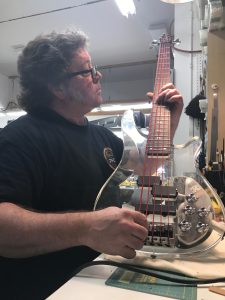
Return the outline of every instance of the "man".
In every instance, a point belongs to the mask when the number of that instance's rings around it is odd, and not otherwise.
[[[80,32],[63,34],[52,34],[38,37],[26,46],[18,61],[18,69],[22,88],[20,102],[22,107],[28,114],[11,123],[0,132],[0,263],[1,295],[5,294],[3,299],[44,299],[69,279],[76,267],[95,258],[101,252],[131,258],[135,257],[135,250],[142,248],[144,241],[147,236],[147,222],[145,216],[138,212],[112,207],[92,212],[95,199],[99,190],[120,160],[123,149],[122,141],[106,128],[90,124],[84,115],[102,102],[100,79],[102,75],[93,66],[86,46],[87,42],[86,36]],[[172,133],[176,129],[183,104],[181,94],[170,84],[162,89],[159,98],[166,104],[174,103]],[[104,155],[104,151],[107,147],[113,155],[110,165]]]

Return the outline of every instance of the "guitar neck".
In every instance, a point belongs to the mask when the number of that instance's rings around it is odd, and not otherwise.
[[[151,114],[151,119],[149,128],[149,132],[147,145],[147,155],[150,156],[169,156],[171,147],[170,134],[170,111],[164,106],[160,106],[154,105]]]
[[[170,138],[170,113],[169,109],[164,106],[157,104],[157,99],[161,89],[163,85],[170,82],[170,53],[171,43],[167,36],[164,35],[161,39],[159,50],[155,82],[154,90],[153,103],[150,120],[149,127],[149,131],[147,149],[147,156],[169,156],[170,152],[170,148],[171,143]]]

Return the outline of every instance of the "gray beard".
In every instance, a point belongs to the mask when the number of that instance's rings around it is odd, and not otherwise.
[[[75,103],[85,104],[85,99],[83,95],[81,94],[83,93],[77,92],[73,94],[73,95],[69,97],[71,102],[77,102]]]

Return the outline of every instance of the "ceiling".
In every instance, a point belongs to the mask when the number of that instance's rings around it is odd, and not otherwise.
[[[25,0],[0,0],[0,73],[10,77],[17,74],[16,62],[21,48],[30,40],[40,34],[50,32],[54,30],[59,31],[76,28],[83,30],[90,37],[90,52],[94,63],[103,68],[104,73],[110,72],[111,80],[116,76],[118,81],[119,79],[131,77],[141,78],[146,76],[149,71],[149,63],[156,58],[156,49],[151,47],[152,39],[157,37],[165,31],[169,32],[173,29],[174,9],[173,5],[164,3],[159,0],[134,0],[137,14],[127,18],[122,15],[113,0]]]

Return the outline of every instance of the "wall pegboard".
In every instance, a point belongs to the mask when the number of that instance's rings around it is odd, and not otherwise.
[[[193,97],[194,97],[201,92],[202,88],[203,69],[203,57],[202,53],[193,53],[192,59],[193,63],[193,85],[192,89]]]

